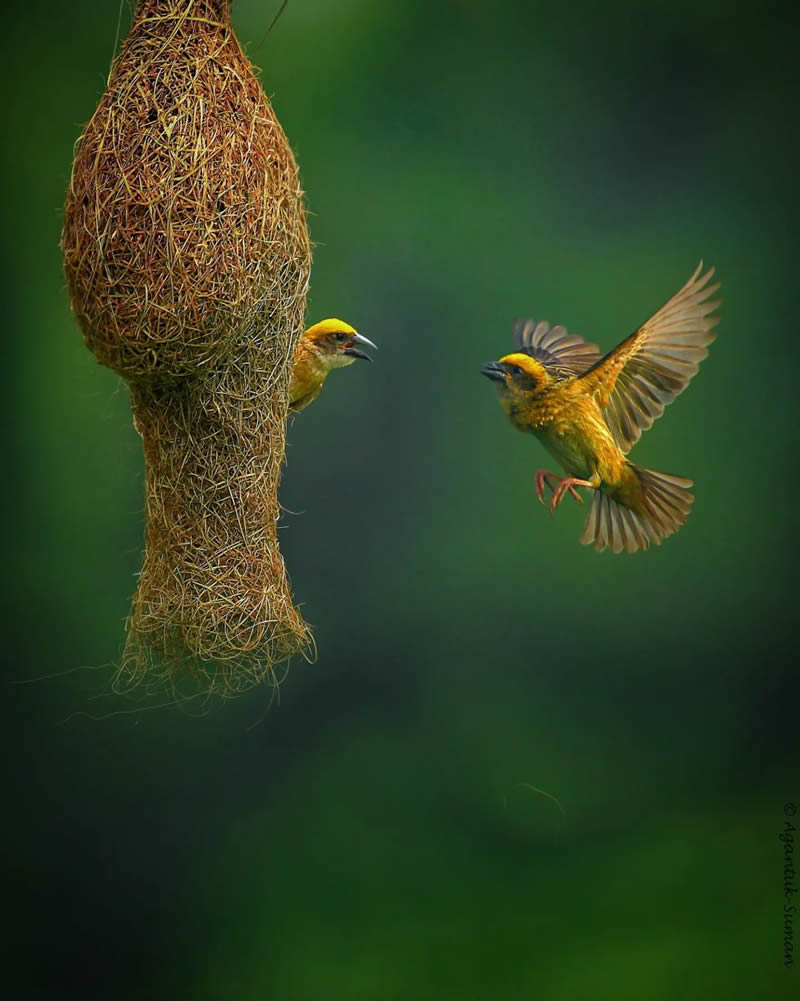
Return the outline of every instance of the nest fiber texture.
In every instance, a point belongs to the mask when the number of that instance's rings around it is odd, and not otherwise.
[[[302,327],[310,262],[310,248],[296,165],[282,129],[230,26],[229,0],[139,0],[131,29],[94,115],[77,145],[61,240],[71,300],[87,344],[99,360],[129,379],[135,423],[143,438],[146,463],[147,547],[131,615],[122,676],[131,681],[175,676],[188,663],[204,677],[206,690],[231,692],[258,682],[278,663],[309,646],[310,633],[293,604],[277,540],[277,488],[283,463],[291,360]]]

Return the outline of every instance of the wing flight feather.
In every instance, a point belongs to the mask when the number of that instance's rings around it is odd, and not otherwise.
[[[673,400],[684,390],[697,371],[700,363],[708,354],[707,347],[716,336],[712,329],[720,319],[712,314],[721,301],[711,299],[721,284],[708,285],[714,273],[713,267],[701,276],[702,260],[691,278],[672,298],[636,331],[605,356],[596,360],[579,377],[584,391],[594,396],[604,411],[604,417],[621,450],[627,452]]]

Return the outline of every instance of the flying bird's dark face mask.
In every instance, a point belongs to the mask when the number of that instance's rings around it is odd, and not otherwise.
[[[536,389],[537,379],[517,366],[501,361],[493,361],[487,363],[481,368],[481,372],[494,383],[496,389],[501,396],[512,395],[523,395],[531,393]]]

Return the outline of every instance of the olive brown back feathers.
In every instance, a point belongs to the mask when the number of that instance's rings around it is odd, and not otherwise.
[[[378,348],[369,339],[360,334],[349,324],[339,319],[329,318],[309,327],[301,337],[295,354],[292,381],[290,388],[290,411],[296,412],[305,408],[317,398],[329,373],[335,369],[348,366],[357,359],[372,360],[362,347]]]

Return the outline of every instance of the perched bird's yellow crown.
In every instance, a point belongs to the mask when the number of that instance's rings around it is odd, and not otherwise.
[[[329,318],[323,320],[307,329],[305,333],[306,337],[314,338],[328,335],[332,333],[341,332],[352,335],[356,334],[355,328],[340,319],[334,318]]]

